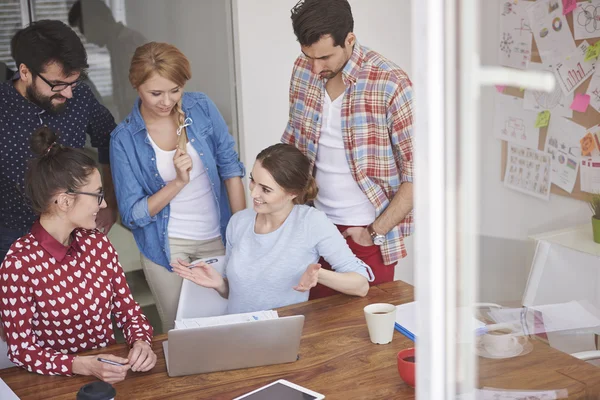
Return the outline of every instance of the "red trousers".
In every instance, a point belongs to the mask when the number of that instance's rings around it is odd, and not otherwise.
[[[369,283],[371,286],[387,282],[393,281],[394,275],[395,263],[390,265],[385,265],[381,254],[380,247],[375,245],[367,246],[363,246],[356,243],[349,236],[346,239],[348,245],[354,254],[371,268],[375,277],[374,281]],[[318,285],[310,290],[309,300],[331,296],[339,292],[320,284],[316,284]],[[330,264],[321,257],[319,261],[323,269],[332,270]],[[342,234],[350,226],[336,225]]]

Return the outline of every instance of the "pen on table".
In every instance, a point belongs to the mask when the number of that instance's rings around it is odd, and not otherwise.
[[[110,360],[98,357],[97,360],[101,362],[117,366],[123,366],[126,365],[115,361]]]

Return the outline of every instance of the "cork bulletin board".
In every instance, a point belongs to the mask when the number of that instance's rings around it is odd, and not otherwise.
[[[596,125],[600,124],[600,114],[590,105],[584,113],[573,111],[573,116],[570,120],[586,128],[590,128]],[[580,174],[578,173],[574,188],[572,194],[566,191],[553,184],[551,186],[551,193],[569,197],[584,201],[586,201],[589,194],[580,190]],[[501,180],[504,180],[505,171],[507,162],[508,146],[506,141],[502,141],[501,174]],[[525,93],[518,88],[510,87],[506,87],[502,93],[503,95],[512,96],[523,98]],[[545,143],[547,131],[548,127],[542,127],[539,132],[539,138],[538,149],[543,151]],[[531,63],[541,63],[541,59],[534,38],[532,46]],[[585,94],[592,78],[590,77],[575,90],[575,94],[581,93]],[[573,11],[566,16],[571,34],[573,34]],[[600,38],[586,39],[590,45],[595,43],[600,40]],[[575,40],[576,47],[578,46],[585,40]],[[600,64],[595,67],[600,68]],[[552,122],[552,115],[550,120]]]

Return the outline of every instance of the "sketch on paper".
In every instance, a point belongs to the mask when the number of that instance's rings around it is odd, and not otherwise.
[[[584,136],[586,132],[585,128],[565,118],[560,117],[558,118],[552,118],[548,127],[544,151],[551,155],[551,181],[559,187],[568,192],[572,193],[577,176],[581,155],[581,148],[580,139]]]
[[[574,29],[574,36],[576,40],[594,38],[600,36],[600,1],[596,0],[592,2],[582,2],[578,3],[573,15]]]
[[[498,93],[495,98],[494,131],[494,136],[499,139],[515,143],[527,147],[537,149],[539,138],[539,129],[534,127],[537,116],[537,112],[525,110],[523,106],[523,99],[515,97],[503,95]]]
[[[526,9],[526,4],[509,2],[505,0],[500,0],[500,31],[498,49],[499,65],[522,69],[526,69],[529,63],[531,56],[532,36],[527,14]]]
[[[600,72],[596,71],[592,76],[586,92],[590,97],[590,105],[600,113]]]
[[[584,40],[575,51],[568,56],[564,58],[553,67],[556,79],[564,94],[567,95],[572,93],[590,76],[594,73],[595,64],[595,60],[584,61],[585,55],[589,46],[588,42]]]
[[[560,86],[556,83],[554,90],[550,93],[540,91],[525,89],[524,94],[524,109],[540,112],[546,110],[550,111],[552,116],[561,116],[571,118],[574,112],[570,108],[574,96],[573,93],[566,96],[564,95]],[[552,71],[552,68],[543,65],[538,63],[530,63],[528,70],[547,71]]]
[[[543,63],[547,65],[552,65],[558,60],[571,53],[576,47],[573,37],[568,27],[567,20],[562,14],[563,9],[561,0],[539,0],[535,3],[527,2],[520,2],[519,4],[525,6],[523,3],[528,3],[526,8],[529,15],[530,27],[533,34]]]
[[[504,16],[512,14],[516,14],[516,12],[512,8],[516,6],[513,2],[509,1],[503,1],[502,8],[503,6],[502,14],[500,15]]]
[[[551,168],[550,155],[542,151],[527,148],[510,143],[508,147],[508,152],[504,183],[504,186],[544,200],[549,200],[551,180]]]

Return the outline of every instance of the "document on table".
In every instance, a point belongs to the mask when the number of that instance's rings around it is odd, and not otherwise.
[[[0,399],[5,400],[19,400],[19,398],[10,388],[1,378],[0,381]]]
[[[197,328],[202,327],[214,326],[231,324],[263,320],[278,319],[278,313],[272,309],[267,311],[262,311],[250,313],[222,315],[224,316],[197,318],[192,318],[177,320],[175,322],[175,329]]]
[[[539,327],[532,328],[530,316],[526,318],[526,328],[529,333],[537,333],[594,328],[600,326],[600,311],[587,301],[569,301],[571,302],[553,304],[532,306],[528,308],[540,312],[543,320],[543,328]],[[515,322],[522,323],[523,319],[523,312],[527,313],[527,308],[502,308],[490,311],[490,317],[497,323]]]
[[[395,329],[410,339],[414,341],[417,336],[417,302],[411,302],[396,306],[396,320]],[[467,307],[461,307],[457,309],[462,316],[461,320],[465,321],[468,316],[473,314],[473,310]],[[474,317],[470,317],[473,319],[474,327],[477,329],[485,326],[485,324]]]
[[[468,399],[483,400],[525,400],[523,399],[548,400],[561,399],[568,398],[568,393],[567,389],[549,390],[538,391],[497,389],[497,388],[485,387],[482,389],[476,389],[473,393],[457,395],[456,400]]]

